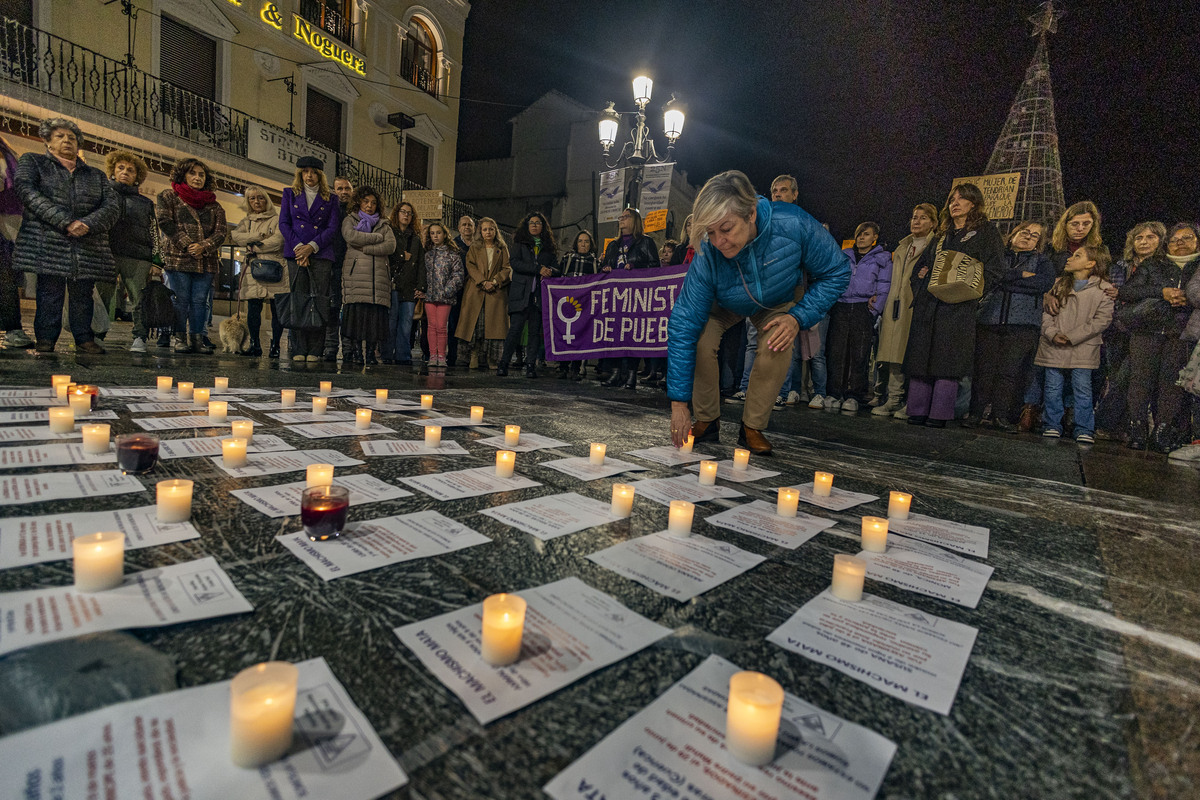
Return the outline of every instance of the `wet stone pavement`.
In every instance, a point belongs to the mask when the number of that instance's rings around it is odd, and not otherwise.
[[[311,388],[331,377],[336,388],[389,388],[395,398],[432,390],[438,411],[464,416],[470,404],[485,405],[489,427],[442,429],[470,453],[459,457],[374,458],[337,474],[369,473],[392,484],[404,476],[490,465],[496,450],[472,442],[501,432],[504,421],[573,445],[518,455],[517,472],[542,483],[538,488],[442,503],[424,494],[350,509],[351,521],[433,509],[486,535],[492,543],[325,582],[274,540],[299,528],[298,516],[271,520],[228,495],[231,489],[298,481],[296,473],[235,481],[203,457],[162,462],[143,482],[186,476],[197,481],[193,520],[201,539],[127,552],[127,572],[214,556],[255,609],[253,613],[132,633],[174,660],[182,687],[224,680],[259,660],[324,658],[410,777],[398,799],[536,798],[543,784],[713,653],[772,676],[800,698],[880,733],[899,745],[879,797],[1184,798],[1200,792],[1200,503],[1198,471],[1106,442],[1084,451],[1072,443],[965,429],[929,430],[863,414],[853,418],[798,407],[775,413],[772,424],[773,458],[751,460],[783,475],[738,487],[747,497],[696,505],[696,531],[768,558],[762,565],[688,602],[676,602],[586,560],[587,555],[632,537],[666,529],[668,508],[638,496],[632,519],[544,542],[478,513],[488,507],[569,491],[608,502],[612,485],[632,476],[582,482],[539,463],[586,453],[589,441],[606,441],[610,457],[666,442],[667,404],[661,391],[602,389],[595,384],[456,371],[432,375],[386,365],[351,371],[233,356],[176,356],[165,350],[77,358],[64,343],[53,356],[0,350],[0,384],[45,387],[54,371],[97,385],[150,387],[159,373],[211,386],[213,375],[229,376],[232,386]],[[765,641],[767,635],[828,584],[834,553],[856,553],[859,516],[886,513],[887,492],[911,491],[917,513],[990,528],[993,576],[976,610],[869,581],[867,591],[980,630],[950,715],[919,709]],[[484,727],[392,634],[393,628],[477,602],[490,593],[525,589],[574,575],[674,633],[656,644]],[[815,468],[835,473],[838,487],[885,498],[844,512],[808,511],[840,523],[794,551],[704,523],[703,517],[752,499],[774,500],[774,487],[809,481]],[[4,507],[7,516],[121,508],[154,502],[148,493]],[[0,592],[71,583],[70,561],[0,572]],[[284,430],[264,413],[231,408],[300,449],[331,448],[361,459],[358,436],[312,441]],[[726,405],[721,444],[703,450],[731,458],[741,406]],[[375,417],[397,432],[387,438],[419,438],[409,414]],[[100,407],[119,411],[113,434],[136,430],[123,403],[107,397]],[[649,470],[631,477],[669,477],[683,470],[642,462]],[[216,436],[215,428],[166,436]],[[349,400],[331,400],[330,409],[355,409]]]

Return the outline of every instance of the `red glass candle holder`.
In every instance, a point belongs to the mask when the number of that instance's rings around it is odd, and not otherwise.
[[[159,451],[159,437],[151,433],[140,432],[120,435],[116,437],[117,466],[126,474],[143,474],[153,469],[157,462]]]
[[[304,490],[301,499],[301,520],[306,534],[311,541],[323,541],[339,537],[346,524],[349,506],[349,489],[341,486],[315,486]]]

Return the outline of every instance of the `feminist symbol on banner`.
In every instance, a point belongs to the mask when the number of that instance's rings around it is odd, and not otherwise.
[[[573,342],[576,337],[571,331],[572,324],[578,320],[582,314],[582,306],[575,298],[568,296],[560,298],[556,310],[558,317],[565,323],[566,329],[562,337],[564,342],[569,343]],[[575,309],[575,313],[573,317],[567,317],[563,312],[563,305],[567,305]]]

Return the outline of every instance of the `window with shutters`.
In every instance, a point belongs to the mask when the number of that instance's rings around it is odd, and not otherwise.
[[[429,186],[429,172],[430,148],[425,144],[408,136],[405,143],[404,162],[403,172],[405,180],[427,187]]]
[[[418,17],[413,17],[409,23],[403,43],[400,70],[400,77],[434,97],[438,97],[438,54],[436,40],[429,26]]]
[[[158,101],[165,121],[171,124],[175,132],[185,137],[211,141],[226,134],[227,122],[215,101],[217,97],[217,42],[193,28],[163,14],[160,25],[160,76],[162,81]]]
[[[308,86],[306,96],[305,135],[309,138],[336,152],[342,151],[342,126],[343,106],[338,100]]]

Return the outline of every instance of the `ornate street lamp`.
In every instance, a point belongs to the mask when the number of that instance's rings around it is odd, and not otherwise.
[[[647,163],[664,163],[671,160],[674,144],[682,133],[685,117],[684,109],[674,95],[664,107],[663,132],[668,142],[667,152],[662,158],[658,155],[646,121],[645,111],[652,97],[653,79],[643,74],[634,78],[632,82],[634,100],[637,107],[636,118],[630,132],[630,139],[624,143],[614,160],[610,162],[609,157],[617,139],[621,115],[615,108],[615,103],[610,100],[598,119],[598,133],[607,168],[615,168],[624,160],[635,168],[629,195],[636,201],[642,180],[642,166]]]

